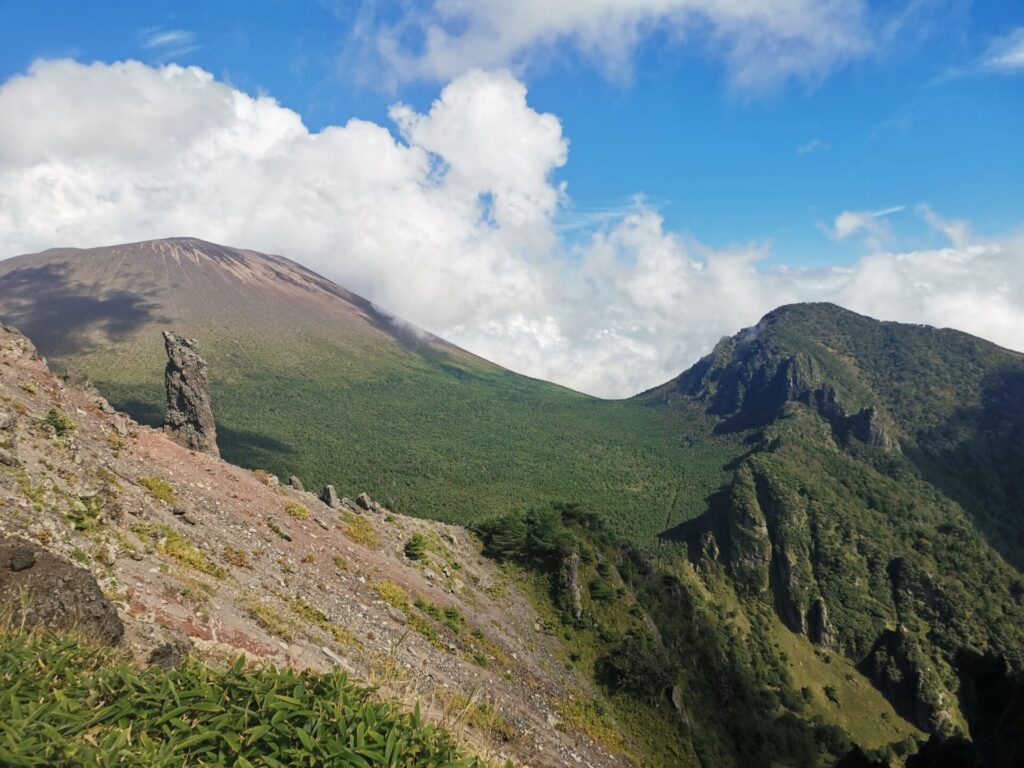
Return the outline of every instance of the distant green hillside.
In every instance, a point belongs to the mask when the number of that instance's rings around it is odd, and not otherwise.
[[[991,544],[1019,568],[1024,568],[1024,356],[958,331],[874,320],[829,304],[802,304],[783,307],[767,315],[758,325],[718,344],[713,353],[675,380],[641,396],[646,403],[703,403],[719,421],[718,431],[751,429],[777,418],[786,402],[797,400],[813,403],[820,415],[834,410],[852,415],[868,407],[877,411],[876,421],[920,476],[961,505]],[[850,419],[845,426],[833,424],[840,431],[856,427]],[[831,391],[834,405],[821,400]]]
[[[754,327],[719,343],[712,354],[677,379],[641,396],[650,405],[702,404],[717,420],[716,431],[746,435],[747,454],[737,459],[731,482],[710,499],[706,512],[666,533],[665,539],[680,543],[710,589],[724,576],[748,616],[769,606],[790,632],[843,655],[888,698],[900,715],[923,730],[938,734],[969,733],[985,749],[1001,749],[995,709],[1009,706],[1007,717],[1019,717],[1021,703],[983,703],[1024,669],[1024,579],[1020,572],[1022,509],[1019,502],[1022,357],[962,333],[873,321],[830,305],[799,305],[777,309]]]
[[[328,482],[352,497],[364,490],[397,511],[452,522],[470,522],[527,505],[569,498],[580,499],[616,523],[620,532],[650,541],[665,528],[700,513],[706,496],[725,480],[724,466],[738,451],[733,436],[711,437],[712,422],[697,408],[654,409],[635,402],[601,401],[505,371],[448,360],[435,364],[421,359],[364,380],[350,381],[333,370],[327,354],[320,355],[318,371],[299,377],[265,374],[226,379],[215,346],[206,354],[214,371],[213,397],[223,458],[243,466],[266,468],[284,477],[293,473],[314,489]],[[162,385],[122,384],[93,366],[98,385],[116,405],[155,425],[162,417]]]

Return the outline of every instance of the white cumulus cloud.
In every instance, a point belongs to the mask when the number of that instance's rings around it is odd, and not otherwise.
[[[948,248],[904,253],[878,248],[851,266],[806,270],[762,266],[770,247],[757,243],[716,250],[667,229],[660,215],[638,198],[632,207],[566,235],[559,221],[568,193],[552,177],[568,160],[570,146],[557,117],[532,110],[523,84],[507,72],[468,72],[449,83],[425,113],[400,104],[391,110],[392,128],[357,119],[311,134],[298,115],[267,96],[248,96],[195,67],[41,61],[0,87],[0,258],[60,245],[91,246],[184,234],[292,257],[411,321],[509,368],[599,395],[624,397],[674,376],[708,351],[718,338],[751,324],[779,304],[802,300],[831,300],[877,317],[958,327],[1012,348],[1024,348],[1024,235],[985,240],[973,235],[965,222],[945,218],[921,205],[916,212],[951,240]],[[895,211],[883,209],[835,220],[834,236],[850,236]]]
[[[871,248],[876,250],[880,249],[883,242],[891,238],[891,232],[885,219],[893,214],[901,212],[906,208],[901,205],[873,211],[843,211],[835,217],[833,225],[829,232],[835,239],[844,240],[855,234],[863,232],[867,237],[867,241]]]

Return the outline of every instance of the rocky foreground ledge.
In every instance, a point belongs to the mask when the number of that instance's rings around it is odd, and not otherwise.
[[[365,495],[352,502],[329,489],[321,497],[262,472],[243,469],[178,444],[168,435],[133,422],[80,381],[78,387],[52,374],[31,343],[11,326],[0,326],[0,605],[10,617],[27,610],[30,624],[88,627],[95,637],[125,649],[141,664],[172,666],[187,652],[216,664],[243,653],[253,661],[321,670],[338,667],[410,706],[418,700],[425,715],[460,735],[478,754],[530,766],[626,765],[561,718],[565,703],[591,696],[590,684],[567,670],[542,619],[495,564],[481,556],[479,543],[464,528],[396,515]],[[408,542],[418,535],[415,560],[406,555]]]

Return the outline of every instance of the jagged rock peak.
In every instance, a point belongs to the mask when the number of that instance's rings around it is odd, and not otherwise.
[[[178,443],[192,450],[220,456],[216,441],[216,429],[212,409],[209,389],[207,364],[198,353],[198,347],[195,340],[164,331],[163,335],[168,361],[165,372],[167,411],[163,430]]]

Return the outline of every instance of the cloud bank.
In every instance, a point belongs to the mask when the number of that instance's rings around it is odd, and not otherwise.
[[[1024,235],[986,241],[971,234],[965,222],[947,219],[922,206],[916,212],[950,239],[949,248],[904,253],[876,250],[850,266],[813,270],[762,267],[769,246],[757,243],[718,251],[665,228],[660,216],[640,201],[626,213],[566,236],[558,223],[569,194],[552,177],[568,161],[569,145],[557,117],[531,109],[525,86],[508,72],[471,71],[450,82],[424,114],[400,103],[392,108],[393,129],[357,119],[310,134],[298,115],[265,96],[251,97],[195,67],[150,67],[137,62],[86,65],[70,61],[42,61],[0,87],[0,240],[4,257],[60,245],[93,246],[183,234],[292,257],[410,321],[509,368],[602,396],[626,396],[669,379],[707,352],[718,338],[754,323],[777,304],[802,300],[828,300],[885,319],[954,326],[1019,350],[1024,347]],[[877,212],[836,218],[835,233],[863,231],[882,215]]]

